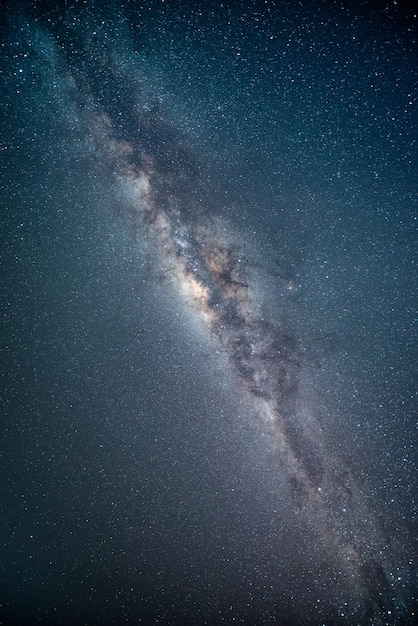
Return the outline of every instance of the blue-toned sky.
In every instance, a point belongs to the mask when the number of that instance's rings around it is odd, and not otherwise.
[[[2,391],[0,622],[6,624],[398,624],[414,623],[417,609],[416,411],[417,13],[400,2],[166,2],[15,2],[4,7],[1,29],[1,146]]]

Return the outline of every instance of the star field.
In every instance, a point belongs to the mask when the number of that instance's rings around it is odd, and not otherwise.
[[[417,12],[400,2],[362,3],[243,1],[199,4],[179,1],[92,3],[22,2],[6,5],[1,30],[1,234],[2,296],[1,371],[2,441],[0,622],[4,624],[374,624],[414,624],[417,610],[416,441],[416,319],[417,79],[416,56]]]

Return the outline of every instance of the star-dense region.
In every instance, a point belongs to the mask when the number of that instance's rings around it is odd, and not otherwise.
[[[417,622],[416,290],[417,156],[417,11],[404,2],[267,1],[188,2],[184,1],[22,1],[5,3],[1,21],[1,319],[1,499],[0,624],[157,624],[402,625]]]

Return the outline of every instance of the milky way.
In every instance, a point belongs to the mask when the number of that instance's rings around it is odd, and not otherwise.
[[[323,431],[313,408],[307,405],[303,379],[307,356],[295,325],[281,309],[279,299],[272,314],[266,287],[269,277],[269,261],[256,263],[245,234],[226,218],[226,196],[211,174],[213,163],[187,131],[168,117],[167,110],[143,92],[117,55],[109,46],[100,51],[82,31],[75,36],[76,28],[69,18],[55,24],[55,33],[62,47],[53,53],[55,71],[60,73],[68,106],[77,118],[80,130],[89,138],[89,153],[116,189],[126,221],[153,250],[151,274],[156,277],[163,271],[168,280],[170,293],[201,325],[222,353],[235,389],[244,399],[257,430],[267,436],[263,440],[274,452],[275,469],[284,480],[294,515],[300,515],[313,530],[318,545],[333,569],[336,612],[343,623],[385,623],[396,607],[403,609],[402,592],[396,576],[396,538],[389,537],[379,523],[376,511],[344,459],[340,458]],[[342,609],[350,616],[346,622]]]

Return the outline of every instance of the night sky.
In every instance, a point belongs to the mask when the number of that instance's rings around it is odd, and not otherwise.
[[[416,348],[417,293],[415,263],[418,178],[417,85],[417,13],[402,2],[264,1],[83,1],[49,2],[16,0],[0,10],[1,283],[0,624],[101,624],[414,625],[418,610]]]

